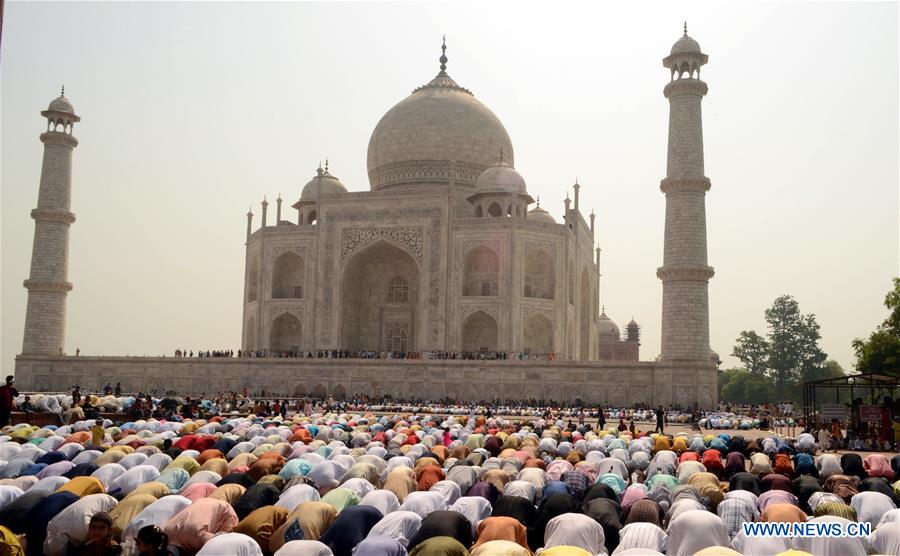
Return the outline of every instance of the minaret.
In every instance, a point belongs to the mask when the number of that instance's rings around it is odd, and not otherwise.
[[[663,266],[656,271],[663,284],[661,361],[683,360],[709,363],[708,282],[715,272],[707,263],[705,195],[710,188],[710,181],[704,174],[704,164],[701,113],[701,101],[709,87],[699,79],[700,67],[709,60],[696,41],[688,36],[686,23],[683,36],[673,45],[670,55],[663,60],[663,66],[670,70],[671,78],[663,93],[670,103],[667,174],[659,187],[666,197],[666,210]]]
[[[67,281],[69,238],[69,229],[76,217],[71,211],[71,182],[73,150],[79,143],[72,133],[74,123],[81,121],[70,102],[64,97],[64,88],[62,94],[50,103],[49,108],[40,114],[48,120],[47,131],[40,135],[44,149],[37,207],[31,213],[35,226],[30,275],[23,285],[28,291],[23,347],[22,354],[59,355],[65,351],[66,294],[74,287]]]

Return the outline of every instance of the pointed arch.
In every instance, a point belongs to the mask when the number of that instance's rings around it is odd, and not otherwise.
[[[284,353],[291,352],[296,353],[300,350],[302,334],[302,326],[300,321],[297,317],[290,313],[283,313],[273,320],[270,330],[269,347],[270,351],[277,353]]]
[[[246,278],[247,284],[247,303],[257,301],[258,295],[259,267],[259,263],[257,257],[253,256],[249,265]]]
[[[486,246],[482,245],[471,250],[465,255],[463,265],[463,296],[475,296],[490,297],[499,295],[499,271],[500,267],[498,253]]]
[[[341,345],[350,350],[397,351],[415,350],[415,320],[418,312],[420,271],[415,259],[406,251],[395,245],[379,239],[351,256],[342,273],[341,300]],[[389,349],[394,346],[405,346],[401,349]]]
[[[462,330],[462,350],[465,352],[482,352],[497,351],[498,339],[498,327],[495,319],[483,311],[477,311],[467,317],[463,323]]]
[[[305,297],[303,291],[305,264],[303,258],[293,252],[288,251],[280,255],[276,260],[273,269],[271,295],[273,299],[286,298],[293,298],[297,299]]]
[[[528,298],[555,299],[555,259],[543,249],[531,249],[526,256],[524,271],[524,290],[523,295]]]
[[[591,347],[592,345],[590,331],[591,293],[589,275],[587,269],[584,269],[581,274],[578,311],[579,315],[580,349],[579,359],[585,361],[591,359]]]
[[[527,318],[523,327],[524,332],[523,343],[523,349],[528,354],[548,354],[554,352],[554,328],[553,324],[546,316],[536,313]]]
[[[256,318],[251,315],[246,324],[244,350],[255,351],[257,349],[257,337]]]

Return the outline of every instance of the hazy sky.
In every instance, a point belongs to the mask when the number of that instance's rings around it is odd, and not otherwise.
[[[680,34],[683,19],[710,59],[702,74],[710,89],[703,105],[706,171],[713,184],[707,199],[709,258],[717,273],[710,285],[711,344],[729,367],[734,339],[742,329],[764,330],[763,310],[781,293],[795,295],[803,311],[817,314],[824,350],[847,368],[853,362],[851,339],[868,334],[887,314],[881,302],[898,270],[898,12],[895,2],[865,3],[638,2],[592,3],[44,3],[6,2],[1,54],[2,173],[0,361],[4,375],[21,349],[28,275],[42,152],[39,135],[46,125],[40,114],[62,85],[83,121],[74,129],[80,143],[74,154],[73,209],[78,219],[71,229],[67,349],[88,354],[170,354],[176,349],[239,348],[246,213],[250,203],[259,223],[259,202],[280,192],[290,206],[322,158],[330,157],[332,171],[353,191],[367,191],[366,150],[370,133],[383,113],[437,73],[441,34],[447,34],[450,75],[495,112],[512,136],[516,163],[530,190],[559,221],[567,189],[579,178],[583,213],[597,212],[597,241],[601,249],[601,302],[620,327],[633,316],[643,328],[642,357],[649,360],[659,353],[661,286],[654,273],[662,260],[664,197],[657,188],[665,172],[668,103],[661,93],[669,75],[660,62]]]

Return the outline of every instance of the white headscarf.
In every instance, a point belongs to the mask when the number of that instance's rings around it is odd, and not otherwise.
[[[530,482],[522,480],[515,480],[506,484],[503,493],[506,496],[517,496],[525,499],[534,504],[537,500],[537,488]]]
[[[900,509],[894,509],[887,512],[883,515],[876,528],[869,536],[868,541],[870,552],[878,554],[900,554]]]
[[[547,524],[544,539],[544,548],[550,548],[558,546],[573,546],[582,548],[594,555],[605,556],[605,536],[602,526],[588,515],[572,513],[565,513],[550,520]]]
[[[68,478],[61,476],[51,476],[49,477],[45,477],[37,482],[28,489],[31,491],[46,491],[52,493],[56,491],[60,487],[70,481]]]
[[[400,509],[400,504],[397,496],[393,492],[382,489],[369,491],[361,500],[359,505],[371,506],[379,510],[383,515],[387,515]]]
[[[409,541],[412,537],[420,528],[422,519],[418,514],[408,511],[398,511],[385,515],[369,532],[368,537],[381,536],[390,537],[406,547]]]
[[[230,556],[264,556],[257,542],[252,538],[246,535],[238,533],[225,533],[214,537],[204,544],[196,556],[217,556],[227,554]]]
[[[326,545],[318,541],[306,540],[296,540],[285,543],[273,556],[334,556],[330,548]]]
[[[16,486],[8,485],[2,485],[0,488],[0,508],[4,508],[24,493],[24,491]]]
[[[399,510],[411,511],[423,518],[434,511],[446,509],[446,504],[443,496],[439,492],[427,491],[416,491],[408,494],[401,505]]]
[[[762,536],[746,536],[742,527],[735,536],[732,542],[732,548],[745,556],[768,556],[781,553],[791,549],[792,547],[789,537],[770,536],[766,537]]]
[[[443,480],[434,484],[429,490],[432,491],[441,493],[444,498],[446,505],[452,505],[461,495],[461,490],[458,484],[449,480]]]
[[[835,454],[824,454],[816,459],[816,463],[821,481],[823,481],[832,475],[843,474],[839,456]]]
[[[375,490],[374,485],[365,479],[360,477],[352,478],[347,480],[340,485],[342,488],[346,488],[356,493],[358,497],[363,498],[369,493]]]
[[[450,506],[449,510],[458,512],[465,516],[467,520],[471,523],[474,537],[478,522],[491,516],[492,511],[492,507],[489,501],[483,497],[479,496],[465,496],[458,499],[454,504]]]
[[[148,525],[154,525],[161,526],[178,513],[192,504],[191,500],[185,497],[177,495],[167,495],[150,504],[138,513],[125,528],[122,534],[123,544],[129,540],[133,540],[141,529]]]
[[[320,501],[320,496],[318,491],[311,486],[306,484],[299,484],[291,487],[284,491],[280,496],[275,506],[285,508],[289,511],[293,511],[300,503],[311,501]]]
[[[867,553],[864,539],[856,537],[800,537],[795,540],[794,548],[820,556],[865,556]],[[825,515],[811,519],[809,523],[840,522],[844,528],[852,521],[836,516]]]
[[[868,522],[874,527],[879,523],[883,515],[889,511],[896,508],[894,502],[887,496],[881,492],[869,491],[864,491],[853,495],[851,499],[850,504],[855,511],[859,522]]]
[[[67,548],[70,543],[75,546],[83,544],[87,539],[90,518],[97,513],[110,511],[116,504],[116,499],[106,494],[92,494],[78,500],[64,509],[49,521],[47,528],[47,535],[43,547],[43,553],[50,556],[61,556],[67,553]]]
[[[698,551],[711,546],[719,546],[728,547],[729,543],[723,522],[718,516],[705,510],[689,510],[678,515],[670,521],[668,528],[668,545],[667,554],[671,556],[691,556]]]
[[[90,475],[96,478],[109,490],[109,486],[115,478],[126,472],[125,468],[116,463],[108,463],[101,466]]]
[[[618,546],[613,552],[613,556],[617,556],[631,550],[639,550],[656,551],[661,553],[666,550],[667,540],[666,533],[658,526],[652,523],[636,522],[627,525],[620,530],[620,540]]]

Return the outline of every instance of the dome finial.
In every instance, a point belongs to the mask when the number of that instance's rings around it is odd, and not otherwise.
[[[685,19],[684,24],[684,35],[682,36],[686,37],[688,36],[687,23]]]
[[[65,89],[64,83],[61,87],[61,97],[64,97]]]
[[[329,161],[327,157],[326,158],[325,165],[325,169],[324,167],[326,174],[329,170]]]
[[[537,207],[540,208],[540,197],[538,194],[537,199]]]
[[[446,69],[446,64],[448,60],[446,56],[446,37],[444,34],[442,38],[443,40],[442,45],[441,50],[442,48],[442,54],[439,60],[441,63],[440,67],[441,73],[444,73]]]

